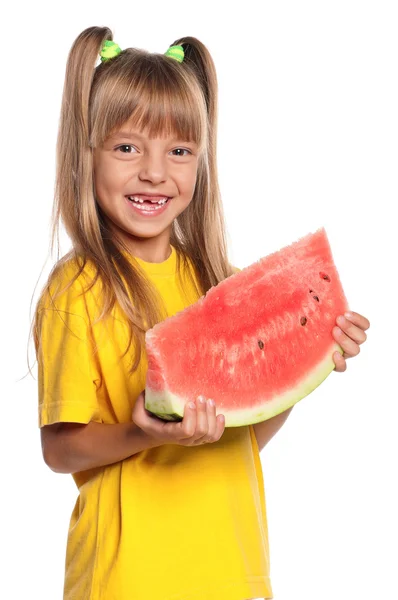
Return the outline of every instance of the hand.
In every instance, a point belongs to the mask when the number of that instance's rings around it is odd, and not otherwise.
[[[145,409],[145,390],[143,390],[136,400],[132,413],[132,419],[138,427],[144,431],[150,437],[160,444],[175,444],[185,446],[195,446],[206,443],[212,443],[218,441],[221,437],[225,428],[225,421],[224,416],[220,414],[216,416],[216,406],[211,407],[207,402],[200,403],[197,399],[195,403],[195,408],[190,408],[187,403],[184,408],[184,414],[182,422],[175,422],[165,421],[153,415]]]
[[[357,313],[351,311],[339,316],[336,318],[337,327],[333,327],[333,337],[344,351],[343,356],[337,351],[333,354],[333,358],[336,372],[344,372],[347,368],[345,359],[358,355],[360,351],[360,345],[366,341],[368,335],[364,332],[371,326],[369,320],[365,317]]]

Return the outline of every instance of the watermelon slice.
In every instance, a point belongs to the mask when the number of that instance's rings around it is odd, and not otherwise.
[[[146,347],[148,362],[146,381],[145,406],[148,411],[165,420],[182,420],[185,404],[201,394],[216,401],[217,413],[225,414],[225,427],[238,427],[266,420],[288,409],[314,390],[334,370],[333,351],[344,352],[331,335],[337,317],[349,308],[333,259],[325,229],[321,228],[234,274],[212,288],[194,304],[161,322],[146,332]]]

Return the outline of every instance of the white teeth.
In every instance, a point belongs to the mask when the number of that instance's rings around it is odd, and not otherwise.
[[[140,198],[132,196],[128,196],[128,199],[132,201],[141,203],[142,205],[144,202],[144,200]],[[158,201],[151,200],[150,202],[153,204],[157,204],[162,205],[166,203],[167,199],[168,198],[165,198]]]
[[[144,200],[132,196],[128,196],[129,202],[130,200],[132,204],[136,204],[136,210],[146,213],[155,212],[159,211],[165,204],[167,202],[167,198],[163,199],[159,201],[151,201],[151,205],[147,204],[144,205]]]

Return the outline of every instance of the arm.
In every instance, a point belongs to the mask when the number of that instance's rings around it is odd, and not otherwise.
[[[293,406],[288,409],[272,418],[253,425],[254,430],[259,448],[260,452],[265,446],[283,425],[287,419],[293,408]]]
[[[75,423],[57,423],[41,427],[41,442],[44,461],[55,473],[73,473],[111,464],[120,461],[146,449],[155,447],[159,445],[150,438],[133,422],[114,424],[105,424],[91,421],[87,424]]]

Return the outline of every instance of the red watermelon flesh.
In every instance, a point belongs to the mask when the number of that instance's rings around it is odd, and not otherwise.
[[[212,288],[194,304],[161,322],[146,332],[146,347],[148,359],[145,400],[145,409],[166,420],[182,420],[185,404],[196,399],[200,394],[215,401],[218,413],[225,414],[225,427],[237,427],[264,421],[288,409],[319,386],[334,369],[333,351],[344,353],[331,335],[337,317],[349,308],[332,255],[325,229],[321,228],[234,274]]]

